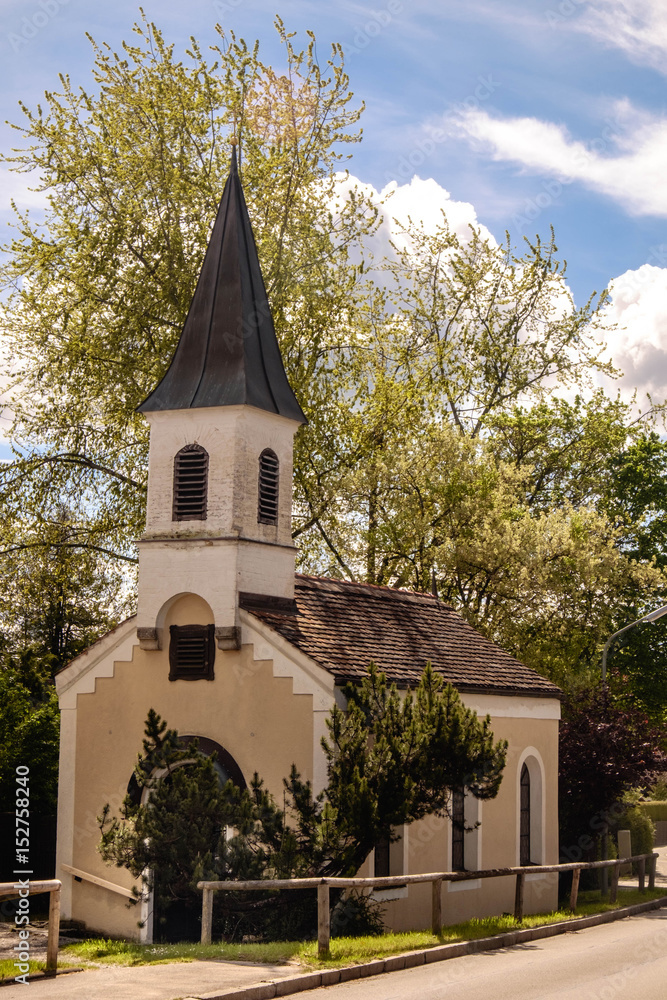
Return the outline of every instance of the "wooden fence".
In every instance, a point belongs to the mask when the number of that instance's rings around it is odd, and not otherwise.
[[[657,853],[650,853],[614,860],[590,862],[577,862],[547,866],[534,865],[475,871],[429,873],[382,877],[364,877],[342,878],[331,877],[257,880],[251,881],[201,881],[196,886],[203,891],[202,910],[201,943],[210,943],[212,931],[213,895],[215,891],[243,891],[297,889],[316,889],[318,901],[318,953],[320,958],[328,957],[330,944],[330,888],[389,888],[430,882],[432,886],[432,929],[434,934],[440,934],[442,925],[442,882],[459,882],[486,878],[515,877],[515,900],[514,915],[517,920],[523,919],[525,876],[572,871],[570,910],[576,910],[580,876],[582,869],[613,868],[610,901],[616,901],[620,867],[636,861],[638,868],[638,886],[641,891],[645,890],[646,867],[648,861],[649,889],[654,888]]]
[[[34,895],[48,892],[50,894],[47,945],[46,971],[55,973],[57,969],[57,962],[60,927],[60,911],[61,889],[62,884],[60,880],[28,881],[28,897]],[[0,883],[0,898],[19,897],[19,888],[16,882]]]

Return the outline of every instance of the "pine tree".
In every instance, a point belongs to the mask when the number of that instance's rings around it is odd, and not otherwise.
[[[346,712],[335,706],[328,721],[329,735],[322,743],[327,760],[328,786],[316,797],[295,766],[285,781],[286,809],[279,808],[256,773],[249,788],[240,789],[230,781],[221,786],[212,761],[193,743],[183,748],[176,733],[151,709],[148,716],[142,755],[134,772],[140,796],[127,797],[119,818],[110,818],[108,806],[100,817],[102,857],[143,879],[143,892],[154,891],[157,912],[166,920],[176,905],[191,916],[190,923],[176,920],[165,933],[198,935],[196,923],[202,900],[195,887],[199,880],[280,878],[315,876],[353,876],[382,836],[391,836],[392,829],[432,814],[447,815],[451,788],[466,787],[476,798],[489,799],[498,794],[508,744],[494,741],[488,718],[482,721],[462,704],[457,692],[428,666],[414,692],[402,695],[373,664],[360,685],[346,688]],[[316,919],[314,893],[223,893],[218,903],[217,930],[229,937],[259,934],[269,938],[303,936],[312,933]],[[367,903],[358,903],[359,921],[365,929],[379,929],[378,913]]]

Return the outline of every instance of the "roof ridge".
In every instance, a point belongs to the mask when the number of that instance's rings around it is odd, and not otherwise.
[[[299,573],[295,573],[296,579],[312,580],[318,582],[338,584],[342,586],[364,588],[362,589],[374,590],[400,597],[408,597],[427,598],[442,607],[455,611],[452,605],[442,600],[431,593],[411,590],[363,582],[343,580],[345,579],[316,576],[309,574]]]

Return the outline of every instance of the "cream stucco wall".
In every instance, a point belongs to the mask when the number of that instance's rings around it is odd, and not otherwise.
[[[534,863],[553,864],[558,862],[557,776],[559,703],[554,700],[525,699],[521,708],[521,699],[501,698],[503,716],[490,716],[495,739],[507,739],[509,744],[506,766],[498,796],[493,800],[479,803],[480,826],[476,832],[465,834],[466,840],[475,839],[479,845],[474,868],[487,869],[518,865],[519,779],[522,764],[526,758],[541,762],[545,778],[539,803],[534,785],[531,809],[540,813],[540,838],[532,837]],[[506,877],[454,884],[443,888],[442,903],[443,923],[452,923],[467,919],[513,911],[515,879]],[[410,873],[448,871],[451,865],[451,824],[448,818],[432,816],[411,825],[407,831],[406,857]],[[385,920],[390,929],[401,930],[430,927],[431,901],[431,885],[408,886],[403,898],[386,903]],[[557,905],[557,876],[528,876],[525,885],[525,913],[550,911]],[[468,858],[472,851],[466,843],[466,866],[473,867]],[[523,712],[519,717],[511,715],[514,702],[514,710]]]
[[[62,788],[73,789],[73,795],[64,795],[60,820],[59,861],[128,889],[133,881],[126,872],[105,865],[97,852],[99,834],[96,819],[107,801],[116,813],[127,790],[140,747],[147,710],[151,707],[183,735],[204,736],[216,741],[234,757],[248,782],[256,770],[279,802],[282,797],[282,781],[296,761],[304,778],[313,780],[313,749],[319,736],[315,729],[324,705],[331,706],[333,682],[327,699],[325,686],[291,668],[293,676],[277,676],[273,659],[256,659],[254,642],[245,643],[240,650],[216,651],[214,681],[169,681],[168,650],[143,651],[134,643],[127,661],[113,661],[113,671],[102,660],[92,689],[79,694],[65,689],[60,696],[64,714],[71,720],[63,752]],[[71,893],[71,903],[65,907],[67,914],[107,933],[137,937],[138,908],[128,909],[124,897],[89,883],[75,883],[61,871]],[[172,624],[211,623],[211,611],[200,598],[188,594],[174,604],[166,616],[165,629]]]
[[[152,707],[183,735],[205,736],[221,744],[235,759],[248,780],[256,769],[276,798],[282,797],[282,781],[295,761],[305,777],[313,780],[316,792],[325,785],[324,757],[319,744],[334,697],[333,678],[257,619],[242,611],[242,648],[216,652],[215,680],[169,682],[168,650],[140,650],[133,620],[75,661],[58,679],[63,721],[58,861],[128,889],[133,882],[127,873],[104,865],[96,850],[99,836],[96,818],[107,801],[116,813],[125,794],[141,743],[146,712]],[[495,738],[509,740],[507,766],[497,799],[477,804],[470,814],[482,820],[477,832],[466,834],[466,862],[469,867],[490,868],[518,865],[519,773],[526,758],[533,774],[539,771],[542,803],[537,803],[534,783],[533,811],[540,819],[533,838],[534,862],[557,862],[557,739],[559,707],[557,700],[467,694],[462,699],[481,714],[490,713]],[[62,869],[65,913],[104,933],[137,937],[140,910],[127,908],[125,897],[86,882],[76,883]],[[400,852],[405,872],[448,871],[451,865],[451,827],[447,818],[428,817],[405,830]],[[463,884],[443,888],[443,921],[450,922],[507,911],[513,908],[514,880],[507,878]],[[430,926],[430,886],[412,886],[384,904],[387,926],[399,930]],[[184,595],[170,605],[163,618],[167,636],[170,624],[213,623],[213,615],[207,603],[194,595]],[[525,889],[526,913],[555,907],[557,887],[553,877],[528,878]],[[370,858],[363,873],[370,873]]]

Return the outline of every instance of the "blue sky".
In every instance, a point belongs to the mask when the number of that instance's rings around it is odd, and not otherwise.
[[[415,176],[436,183],[441,205],[484,225],[499,241],[507,229],[514,243],[554,226],[561,254],[568,260],[568,282],[578,304],[612,283],[610,318],[622,328],[610,337],[610,351],[626,374],[624,385],[667,395],[667,23],[663,0],[379,0],[374,5],[334,0],[281,0],[279,12],[289,30],[314,30],[322,62],[333,40],[343,44],[353,91],[366,105],[363,143],[355,149],[348,168],[361,181],[380,190],[393,180],[403,187]],[[122,0],[107,5],[91,0],[0,0],[0,97],[4,119],[19,120],[18,99],[34,108],[45,89],[57,88],[57,72],[67,72],[73,81],[91,89],[92,54],[85,32],[117,48],[139,15],[138,5]],[[144,0],[144,11],[179,48],[192,33],[203,45],[215,42],[215,21],[250,41],[259,37],[263,58],[279,65],[280,54],[272,24],[277,0]],[[0,223],[6,231],[9,195],[30,203],[24,180],[0,171]],[[418,212],[427,212],[435,188],[414,183],[403,192],[406,206],[414,199]],[[16,137],[4,123],[0,128],[0,148],[7,151]]]

